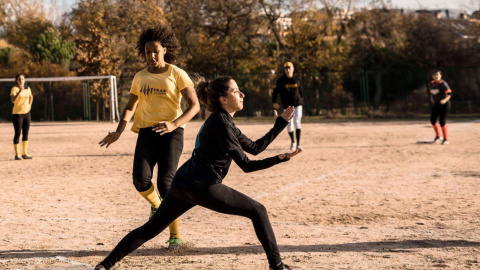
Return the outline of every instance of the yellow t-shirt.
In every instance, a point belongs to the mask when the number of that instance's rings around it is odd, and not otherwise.
[[[138,133],[140,128],[150,127],[161,121],[173,121],[183,114],[180,104],[181,100],[181,90],[189,86],[193,86],[193,82],[184,70],[170,64],[166,72],[159,74],[150,73],[146,68],[137,73],[133,80],[130,92],[138,97],[138,105],[135,113],[134,120],[131,130]],[[182,128],[186,127],[183,124]]]
[[[14,103],[12,114],[26,114],[31,111],[31,106],[29,102],[30,96],[32,95],[31,90],[28,86],[27,88],[23,90],[17,98]],[[16,96],[19,91],[20,91],[19,87],[15,86],[11,89],[10,97]]]

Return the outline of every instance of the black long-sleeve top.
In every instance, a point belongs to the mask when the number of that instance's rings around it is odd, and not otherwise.
[[[284,75],[277,80],[276,86],[272,95],[272,102],[277,104],[277,97],[279,93],[281,96],[282,104],[285,109],[289,106],[298,107],[296,106],[304,105],[303,96],[303,89],[301,84],[299,80],[295,77],[289,78]]]
[[[256,155],[264,151],[267,147],[289,123],[281,117],[277,117],[273,128],[261,138],[255,141],[251,140],[238,129],[233,121],[233,117],[222,109],[217,112],[212,113],[201,128],[197,136],[195,147],[191,158],[180,167],[177,172],[172,184],[174,186],[191,189],[207,187],[221,182],[227,174],[232,160],[245,172],[251,172],[268,168],[274,165],[287,160],[287,159],[282,160],[277,156],[268,158],[261,160],[251,160],[246,156],[245,152]]]

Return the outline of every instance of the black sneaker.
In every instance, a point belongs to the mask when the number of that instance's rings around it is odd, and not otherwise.
[[[437,135],[433,141],[433,143],[439,142],[442,141],[443,138],[438,136]]]
[[[22,158],[25,159],[32,159],[32,157],[28,155],[22,155]]]
[[[449,143],[449,141],[445,139],[442,141],[442,145],[448,145]]]
[[[21,156],[15,156],[15,160],[23,160],[19,157]]]

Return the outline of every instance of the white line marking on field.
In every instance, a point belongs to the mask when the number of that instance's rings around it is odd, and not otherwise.
[[[294,183],[287,185],[286,185],[271,192],[265,192],[258,194],[252,198],[256,199],[259,199],[270,195],[274,193],[282,193],[286,191],[290,190],[299,186],[302,186],[306,184],[319,181],[324,179],[330,176],[332,176],[348,169],[348,167],[344,168],[333,171],[313,178],[304,180],[299,182],[298,181]]]
[[[39,218],[38,220],[43,221],[67,221],[74,222],[95,223],[125,223],[137,221],[145,221],[145,218]],[[4,218],[3,217],[0,221],[0,222],[11,223],[16,223],[20,221],[24,221],[27,219],[21,218],[17,218],[19,219],[13,218],[8,219]],[[30,219],[34,220],[33,219],[37,220],[36,218],[30,218]]]
[[[1,263],[18,262],[34,262],[37,264],[44,263],[44,262],[53,260],[61,262],[70,264],[75,266],[88,267],[90,265],[67,259],[66,257],[60,256],[56,256],[54,257],[38,257],[34,258],[14,259],[8,259],[0,260]],[[28,266],[24,266],[14,269],[17,270],[22,270],[26,269],[31,268],[32,265]]]
[[[73,265],[80,266],[87,266],[86,264],[71,260],[67,259],[66,257],[60,256],[55,256],[54,258],[62,262],[68,263]]]

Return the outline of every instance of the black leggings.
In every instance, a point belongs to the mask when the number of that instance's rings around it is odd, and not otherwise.
[[[181,154],[183,150],[183,140],[184,128],[177,128],[172,132],[162,135],[160,135],[151,128],[142,128],[139,132],[134,156],[133,171],[133,183],[137,191],[142,192],[148,190],[152,184],[152,177],[154,166],[158,164],[157,185],[161,197],[164,198],[170,188],[171,184],[176,172]]]
[[[30,112],[26,114],[12,114],[12,120],[14,127],[14,132],[15,130],[13,142],[15,144],[19,144],[20,134],[22,134],[22,141],[28,141],[28,135],[31,121],[31,117]]]
[[[197,205],[210,209],[214,211],[226,214],[242,216],[251,219],[257,236],[263,247],[267,255],[270,266],[273,267],[281,263],[281,259],[273,230],[270,223],[266,209],[263,205],[247,196],[223,184],[216,184],[204,189],[191,191],[174,186],[170,190],[157,211],[149,221],[142,226],[132,231],[124,237],[114,249],[101,263],[106,269],[110,269],[114,264],[149,240],[153,238],[167,228],[169,224],[191,208]]]
[[[451,105],[452,104],[448,101],[447,103],[443,104],[443,105],[438,102],[434,103],[432,111],[430,120],[432,125],[435,125],[439,116],[440,120],[439,118],[440,125],[441,127],[445,126],[448,113],[450,109]]]

